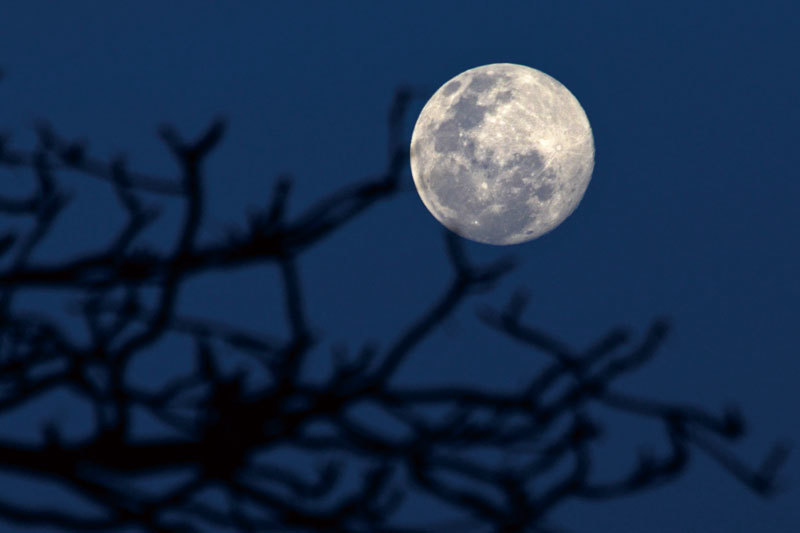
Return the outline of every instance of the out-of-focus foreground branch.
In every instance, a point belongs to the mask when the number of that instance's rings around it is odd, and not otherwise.
[[[788,449],[778,445],[756,469],[733,456],[728,445],[744,434],[744,421],[736,409],[717,414],[699,408],[644,398],[619,391],[615,381],[645,365],[657,352],[669,326],[659,319],[637,340],[624,330],[611,330],[589,347],[577,350],[526,322],[522,314],[527,300],[520,292],[503,309],[485,308],[478,315],[487,327],[548,359],[548,364],[522,387],[501,392],[450,384],[411,388],[394,383],[397,370],[421,342],[472,295],[489,289],[512,269],[510,260],[475,266],[466,256],[458,238],[448,233],[445,245],[453,276],[436,301],[392,340],[350,354],[336,350],[334,370],[323,381],[306,382],[299,369],[319,353],[319,339],[313,335],[298,267],[306,252],[380,201],[396,195],[408,164],[402,130],[412,91],[400,90],[389,115],[389,156],[382,173],[336,191],[292,218],[286,212],[291,180],[278,178],[271,200],[241,228],[214,242],[197,240],[206,209],[204,164],[224,136],[226,124],[217,120],[195,140],[186,140],[170,127],[161,128],[161,138],[181,169],[179,179],[160,178],[132,170],[123,158],[105,161],[92,157],[85,145],[64,140],[45,124],[38,128],[38,143],[31,151],[15,147],[9,138],[0,138],[0,165],[34,180],[28,196],[0,196],[0,414],[14,411],[55,390],[67,389],[92,407],[91,436],[77,440],[64,438],[56,424],[43,427],[39,443],[0,438],[0,469],[66,487],[96,508],[96,512],[17,506],[0,493],[0,521],[71,531],[151,531],[155,532],[254,531],[406,532],[415,531],[543,531],[551,512],[568,499],[605,499],[633,493],[674,480],[685,471],[691,454],[704,453],[759,495],[769,495]],[[194,276],[263,263],[275,263],[280,273],[288,332],[284,338],[273,338],[213,320],[179,314],[176,302]],[[35,253],[70,200],[58,177],[63,170],[107,182],[127,220],[101,247],[58,261],[38,261]],[[642,454],[614,479],[595,476],[593,446],[604,430],[591,407],[596,405],[657,422],[663,429],[664,455]],[[138,357],[170,334],[193,340],[194,370],[153,391],[132,385],[131,369]],[[76,342],[52,312],[23,313],[16,303],[26,292],[43,288],[70,291],[89,334],[88,342]],[[172,248],[166,253],[144,247],[139,238],[158,215],[146,202],[152,195],[182,203],[182,219]],[[399,510],[407,497],[420,494],[437,500],[462,517],[452,522],[413,524]],[[241,375],[224,371],[221,361],[233,353],[248,357],[268,376],[255,388],[245,385]],[[172,437],[140,437],[132,429],[131,413],[139,408],[173,429]],[[403,430],[387,432],[353,415],[365,405]],[[306,463],[270,460],[267,455],[278,448],[303,454]],[[140,485],[138,479],[175,473],[177,480]],[[492,452],[513,454],[515,462],[491,460]],[[25,220],[25,230],[8,230],[10,221]]]

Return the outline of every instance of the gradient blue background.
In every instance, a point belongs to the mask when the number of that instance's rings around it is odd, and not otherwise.
[[[289,170],[295,177],[292,213],[341,186],[382,170],[386,154],[385,120],[394,89],[408,83],[430,94],[452,76],[483,63],[510,62],[536,67],[563,82],[583,104],[595,134],[596,162],[593,179],[579,208],[562,226],[539,240],[509,248],[468,245],[476,262],[512,252],[522,264],[493,294],[472,300],[419,350],[403,369],[402,378],[418,384],[454,380],[510,387],[520,384],[541,360],[474,323],[477,302],[502,303],[516,287],[529,287],[534,299],[526,319],[581,348],[613,326],[628,325],[640,333],[656,315],[672,317],[675,327],[655,362],[621,384],[625,390],[704,405],[717,411],[730,402],[741,404],[753,430],[735,450],[752,461],[758,460],[776,438],[800,442],[798,332],[800,199],[799,98],[800,4],[790,0],[631,2],[555,1],[523,2],[4,2],[0,7],[0,66],[7,74],[0,86],[0,125],[20,145],[30,145],[34,121],[45,117],[65,136],[89,139],[95,155],[128,154],[132,167],[172,176],[176,168],[155,135],[157,125],[169,121],[189,136],[219,115],[229,118],[229,133],[209,164],[210,211],[204,235],[218,238],[227,224],[241,223],[249,207],[266,204],[276,174]],[[312,323],[325,342],[379,340],[383,345],[428,305],[450,279],[440,227],[418,199],[408,174],[404,194],[378,207],[304,257],[301,264]],[[697,459],[679,483],[638,496],[601,504],[577,502],[561,508],[553,520],[579,532],[800,532],[799,469],[796,450],[784,472],[786,491],[770,502],[757,498],[706,458]],[[254,328],[280,333],[273,273],[263,267],[229,275],[224,285],[203,279],[194,282],[181,308],[214,311]],[[69,254],[102,240],[99,231],[122,220],[97,185],[67,175],[76,199],[65,227],[48,241],[47,255]],[[659,442],[656,429],[612,417],[599,474],[619,472],[631,461],[639,443]],[[29,412],[0,417],[0,434],[35,436],[40,418],[55,407],[52,397]],[[59,422],[80,434],[82,413],[60,407]],[[173,210],[150,234],[155,242],[174,229],[179,212]],[[171,364],[163,358],[138,370],[153,381]],[[0,477],[0,491],[21,491],[18,479]],[[67,498],[54,492],[29,493],[56,502]],[[418,101],[407,126],[407,138],[424,101]]]

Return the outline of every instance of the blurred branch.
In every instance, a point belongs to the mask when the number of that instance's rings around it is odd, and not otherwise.
[[[729,445],[744,434],[744,419],[735,408],[718,415],[698,407],[658,401],[619,391],[616,383],[652,359],[668,333],[668,322],[657,319],[638,341],[625,329],[612,329],[581,350],[524,321],[527,296],[518,291],[503,309],[482,308],[478,315],[485,325],[545,359],[542,367],[517,389],[499,391],[452,384],[410,387],[396,384],[393,378],[406,359],[472,296],[489,291],[514,268],[510,258],[479,266],[472,263],[457,236],[446,232],[444,245],[453,275],[436,300],[384,346],[370,344],[350,355],[344,346],[333,347],[334,367],[327,377],[310,382],[301,372],[322,341],[311,320],[300,269],[304,254],[376,204],[397,194],[409,161],[402,130],[414,90],[398,90],[389,112],[388,155],[383,172],[335,191],[291,218],[287,213],[291,179],[278,177],[270,200],[222,240],[199,240],[206,208],[204,164],[224,139],[225,123],[219,119],[190,142],[169,125],[159,135],[180,169],[179,179],[160,178],[133,171],[121,156],[106,162],[91,157],[86,143],[64,140],[47,124],[39,125],[37,146],[29,151],[12,148],[10,138],[0,138],[0,165],[28,172],[35,192],[20,198],[0,196],[0,215],[30,221],[29,229],[0,233],[0,414],[25,406],[58,389],[67,389],[93,409],[92,433],[79,439],[65,440],[55,422],[44,425],[40,443],[0,440],[0,469],[66,487],[101,511],[89,517],[75,509],[23,509],[0,495],[0,519],[22,525],[84,531],[242,531],[416,532],[425,531],[554,531],[547,522],[554,509],[570,498],[609,499],[670,482],[684,472],[693,453],[705,453],[743,484],[762,496],[771,494],[789,448],[778,444],[757,469],[733,455]],[[177,301],[192,279],[201,274],[269,262],[278,268],[287,329],[283,339],[215,320],[178,313]],[[52,229],[68,197],[60,186],[59,172],[66,169],[106,181],[126,220],[102,247],[60,260],[38,261],[33,253]],[[661,425],[666,454],[641,453],[617,478],[595,479],[595,444],[605,429],[592,408],[597,405]],[[194,368],[149,390],[132,385],[132,366],[161,341],[177,334],[191,341]],[[77,298],[68,310],[88,328],[89,341],[75,342],[50,308],[37,315],[18,311],[14,296],[41,287],[65,289]],[[184,210],[173,248],[155,253],[138,241],[157,214],[145,201],[147,193],[182,201]],[[402,526],[401,503],[415,493],[429,496],[459,512],[461,520]],[[138,409],[170,427],[171,436],[143,438],[131,430],[131,416]],[[225,357],[244,354],[268,377],[250,381],[242,370],[226,371]],[[134,490],[134,479],[179,472],[185,477],[173,486]],[[279,448],[305,454],[314,471],[269,456]],[[366,406],[401,430],[389,432],[356,416]],[[227,504],[204,496],[209,489],[218,491]],[[502,454],[504,461],[490,460],[486,452]]]

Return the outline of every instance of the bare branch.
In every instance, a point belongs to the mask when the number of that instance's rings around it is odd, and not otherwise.
[[[0,469],[69,489],[101,510],[90,516],[76,509],[24,509],[0,494],[0,521],[64,531],[122,531],[133,527],[156,532],[239,531],[393,533],[464,531],[555,531],[548,519],[568,499],[608,499],[634,493],[672,481],[686,471],[692,453],[705,453],[741,483],[762,496],[774,494],[789,447],[777,445],[756,469],[731,453],[730,444],[744,435],[745,419],[735,407],[718,414],[699,407],[652,399],[618,390],[620,378],[636,371],[657,355],[669,326],[660,318],[638,339],[621,327],[602,333],[585,348],[575,347],[523,319],[528,295],[518,291],[501,310],[482,306],[477,316],[498,335],[512,339],[536,361],[525,383],[511,390],[492,390],[446,382],[425,387],[396,385],[392,380],[401,366],[468,298],[489,291],[513,270],[510,258],[475,266],[455,233],[445,233],[444,249],[454,272],[437,299],[386,343],[370,342],[351,353],[342,345],[333,345],[331,375],[311,381],[301,371],[324,347],[302,278],[303,254],[379,203],[400,193],[408,164],[403,125],[415,90],[399,89],[390,108],[385,168],[370,178],[339,188],[290,218],[287,208],[291,179],[278,176],[271,199],[248,217],[247,226],[211,243],[199,238],[206,210],[204,162],[219,148],[226,126],[218,119],[191,142],[167,125],[159,134],[180,168],[180,179],[158,178],[130,170],[122,156],[107,162],[91,157],[88,143],[64,140],[47,123],[38,126],[38,144],[29,151],[12,148],[8,137],[0,138],[0,165],[28,174],[36,190],[25,198],[0,198],[0,215],[31,222],[29,231],[6,230],[0,237],[0,340],[0,414],[25,406],[56,390],[67,390],[91,408],[91,432],[68,441],[54,421],[43,424],[40,442],[0,441]],[[227,321],[178,311],[178,299],[194,277],[213,272],[221,276],[242,266],[270,264],[277,266],[287,329],[281,337],[248,330]],[[85,177],[104,180],[126,218],[99,249],[81,251],[74,257],[38,262],[35,252],[53,228],[68,197],[61,189],[60,171],[67,169]],[[662,425],[666,454],[642,453],[625,472],[609,479],[595,479],[596,441],[607,428],[594,415],[596,405]],[[131,370],[144,354],[170,335],[189,340],[193,366],[151,388],[132,385]],[[65,289],[76,298],[65,310],[85,325],[89,340],[74,342],[55,308],[25,315],[14,307],[14,295],[43,287]],[[141,236],[157,214],[145,201],[152,192],[176,202],[183,215],[171,248],[152,252]],[[399,511],[402,500],[411,495],[426,495],[459,513],[458,519],[409,525]],[[132,432],[132,414],[141,410],[164,424],[166,435],[145,437]],[[177,473],[181,479],[168,487],[155,483],[143,491],[136,480]],[[226,364],[233,354],[246,354],[247,369]],[[277,449],[305,457],[292,461],[273,457]],[[223,495],[224,505],[206,495],[211,489]]]

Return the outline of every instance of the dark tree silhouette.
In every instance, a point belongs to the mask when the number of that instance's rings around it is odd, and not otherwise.
[[[744,434],[744,420],[735,408],[718,415],[696,407],[653,400],[620,392],[614,382],[650,361],[667,333],[667,321],[657,320],[635,343],[626,330],[612,330],[585,349],[575,349],[524,321],[525,296],[521,291],[502,309],[486,308],[478,314],[486,326],[549,358],[549,364],[522,388],[501,392],[444,383],[439,386],[409,388],[392,382],[397,369],[420,342],[473,294],[488,290],[513,267],[508,259],[477,267],[466,257],[458,237],[448,233],[445,239],[453,279],[429,309],[384,346],[368,346],[352,356],[337,350],[335,370],[322,382],[306,382],[299,371],[309,358],[323,356],[309,325],[297,266],[303,254],[375,204],[396,195],[409,162],[402,127],[412,91],[399,90],[389,114],[389,157],[382,174],[336,191],[292,218],[286,215],[291,180],[278,178],[269,206],[251,215],[247,225],[214,242],[200,243],[197,233],[206,210],[203,182],[205,160],[224,136],[225,123],[216,120],[197,140],[185,141],[172,127],[161,128],[161,137],[180,167],[180,180],[163,179],[132,171],[121,157],[107,162],[91,156],[86,145],[65,140],[46,125],[38,127],[38,143],[30,150],[14,147],[8,138],[0,138],[0,165],[33,179],[34,191],[27,197],[0,196],[1,220],[27,220],[28,227],[0,233],[0,413],[17,409],[56,389],[67,389],[93,407],[92,435],[78,440],[65,438],[54,423],[44,426],[39,443],[0,439],[0,469],[61,485],[91,503],[97,511],[19,506],[0,493],[0,520],[21,525],[79,531],[199,532],[204,531],[321,531],[338,532],[485,531],[502,532],[547,531],[549,514],[568,499],[609,499],[655,487],[682,475],[692,454],[705,453],[757,494],[770,495],[787,448],[778,444],[758,468],[751,468],[731,454],[729,444]],[[270,262],[279,266],[289,332],[279,341],[232,325],[180,315],[176,303],[187,282],[197,275]],[[101,249],[45,263],[34,255],[68,201],[58,176],[67,171],[106,181],[116,195],[127,221]],[[642,454],[614,479],[595,479],[593,445],[604,427],[590,409],[595,404],[661,424],[666,452]],[[132,363],[167,336],[177,334],[194,341],[194,370],[153,392],[131,384]],[[51,309],[34,314],[21,312],[15,302],[22,293],[43,288],[75,294],[76,310],[90,333],[88,342],[76,342]],[[143,197],[155,194],[184,204],[174,248],[160,253],[136,240],[155,218]],[[410,525],[398,511],[405,497],[421,494],[440,502],[461,517],[454,521]],[[221,360],[235,352],[252,359],[269,377],[256,389],[245,387],[242,374],[222,370]],[[141,437],[131,430],[133,409],[143,409],[174,430],[173,436]],[[352,416],[354,407],[366,405],[405,430],[387,433]],[[305,454],[306,463],[265,461],[264,452],[281,448]],[[518,460],[512,465],[491,459],[491,453],[512,450]],[[138,479],[173,473],[178,481],[140,484]],[[308,477],[308,465],[316,465],[316,474]],[[209,489],[223,497],[208,498]]]

